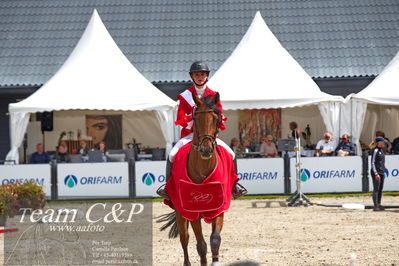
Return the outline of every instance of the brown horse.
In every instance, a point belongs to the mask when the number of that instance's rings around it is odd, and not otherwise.
[[[215,105],[219,100],[219,94],[217,93],[213,96],[208,96],[201,100],[196,95],[192,95],[197,107],[193,111],[194,128],[192,144],[189,153],[187,163],[187,171],[188,175],[194,183],[202,183],[205,178],[214,170],[217,162],[217,157],[215,153],[217,152],[216,136],[218,132],[218,124],[221,118],[220,112]],[[173,224],[168,237],[176,237],[179,233],[184,255],[184,265],[191,265],[189,259],[187,247],[189,240],[189,236],[188,227],[190,223],[195,235],[197,243],[197,251],[200,257],[201,265],[207,265],[207,245],[202,232],[201,218],[191,222],[184,218],[177,210],[160,218],[157,222],[169,222],[160,229],[164,230]],[[220,234],[222,230],[224,217],[223,213],[212,219],[212,232],[210,238],[210,243],[212,255],[212,265],[219,265],[219,249],[221,242],[221,238]]]

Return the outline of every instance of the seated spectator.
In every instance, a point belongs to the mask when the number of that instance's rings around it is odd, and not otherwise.
[[[275,145],[273,142],[273,136],[269,135],[265,137],[262,137],[261,141],[260,152],[263,157],[272,158],[277,156],[277,150]]]
[[[349,135],[345,134],[343,134],[341,138],[341,140],[337,147],[336,146],[335,152],[337,156],[346,156],[355,155],[355,146],[349,139]]]
[[[250,147],[250,143],[248,139],[243,139],[241,143],[241,145],[239,149],[239,153],[236,155],[240,158],[252,158],[253,156],[251,155],[245,154],[249,152],[253,152],[253,151]]]
[[[37,151],[31,155],[29,163],[34,164],[42,164],[49,163],[50,161],[50,157],[47,152],[44,152],[43,148],[43,144],[40,143],[36,145],[36,147]]]
[[[316,146],[316,151],[315,156],[319,157],[322,156],[331,156],[334,154],[335,148],[335,143],[332,139],[332,137],[331,133],[327,132],[323,135],[323,139],[319,141],[318,142]]]
[[[248,139],[243,139],[241,144],[241,148],[242,152],[246,152],[245,153],[249,152],[253,152],[253,151],[250,147],[250,143]]]
[[[108,149],[106,146],[106,145],[104,141],[102,141],[99,143],[98,150],[101,150],[103,158],[103,161],[106,162],[107,162],[107,157],[105,157],[109,154]]]
[[[83,162],[87,162],[89,158],[88,159],[88,154],[90,150],[88,146],[87,147],[87,142],[84,140],[80,140],[78,149],[77,150],[77,154],[81,155],[81,157]]]
[[[56,154],[56,159],[57,163],[67,163],[71,162],[71,159],[67,151],[67,147],[63,144],[61,143],[58,147]]]
[[[230,147],[236,154],[239,149],[239,140],[236,138],[232,138],[230,142]]]
[[[80,140],[78,149],[77,150],[77,154],[79,154],[83,156],[87,156],[89,152],[90,149],[89,149],[85,140]]]
[[[64,140],[60,140],[62,141],[59,141],[58,148],[61,144],[62,145],[65,147],[65,152],[69,153],[68,148],[67,142]]]

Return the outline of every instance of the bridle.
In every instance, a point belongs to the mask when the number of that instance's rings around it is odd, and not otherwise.
[[[215,119],[215,129],[216,129],[214,134],[199,134],[197,135],[198,145],[194,144],[192,144],[196,150],[200,152],[201,151],[201,147],[203,143],[208,138],[211,142],[213,147],[217,147],[216,143],[216,139],[218,131],[218,124],[220,120],[220,113],[218,112],[210,106],[208,107],[211,109],[201,110],[202,111],[197,110],[196,106],[193,110],[193,119],[195,132],[199,133],[198,128],[198,123],[196,123],[196,119],[197,115],[202,114],[213,112],[217,114],[217,119]]]

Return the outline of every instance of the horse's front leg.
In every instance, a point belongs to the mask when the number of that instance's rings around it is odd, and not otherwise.
[[[189,260],[188,251],[188,244],[189,240],[188,225],[189,225],[188,220],[187,221],[184,217],[183,218],[179,212],[176,212],[176,219],[178,230],[179,230],[180,240],[183,249],[184,255],[184,261],[183,266],[191,266],[191,264]]]
[[[207,252],[207,245],[202,232],[201,219],[202,218],[200,218],[195,221],[192,221],[191,224],[193,230],[197,241],[197,251],[200,257],[201,266],[206,266],[207,264],[207,260],[206,256]]]
[[[217,217],[213,219],[212,224],[212,232],[210,238],[212,257],[212,265],[215,266],[219,265],[218,260],[219,262],[219,250],[221,242],[221,238],[220,234],[223,226],[224,215],[223,213]]]

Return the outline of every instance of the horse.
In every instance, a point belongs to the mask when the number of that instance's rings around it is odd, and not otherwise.
[[[220,111],[215,105],[219,100],[219,94],[217,93],[213,96],[208,96],[202,99],[193,94],[193,97],[196,107],[193,112],[193,137],[187,160],[187,173],[192,182],[199,184],[214,170],[217,163],[217,159],[216,152],[218,152],[218,147],[216,142],[216,138],[218,131],[218,124],[221,118]],[[197,242],[196,246],[200,259],[201,265],[207,265],[207,245],[202,232],[201,217],[191,222],[185,218],[176,209],[171,213],[163,215],[156,222],[168,222],[160,228],[164,230],[170,226],[169,238],[175,238],[180,234],[180,240],[184,255],[184,266],[191,265],[189,259],[187,246],[189,241],[189,235],[188,228],[190,223]],[[210,242],[212,257],[212,265],[215,266],[219,265],[219,250],[221,242],[221,232],[223,227],[224,217],[223,212],[216,217],[212,219],[212,231],[210,237]]]

